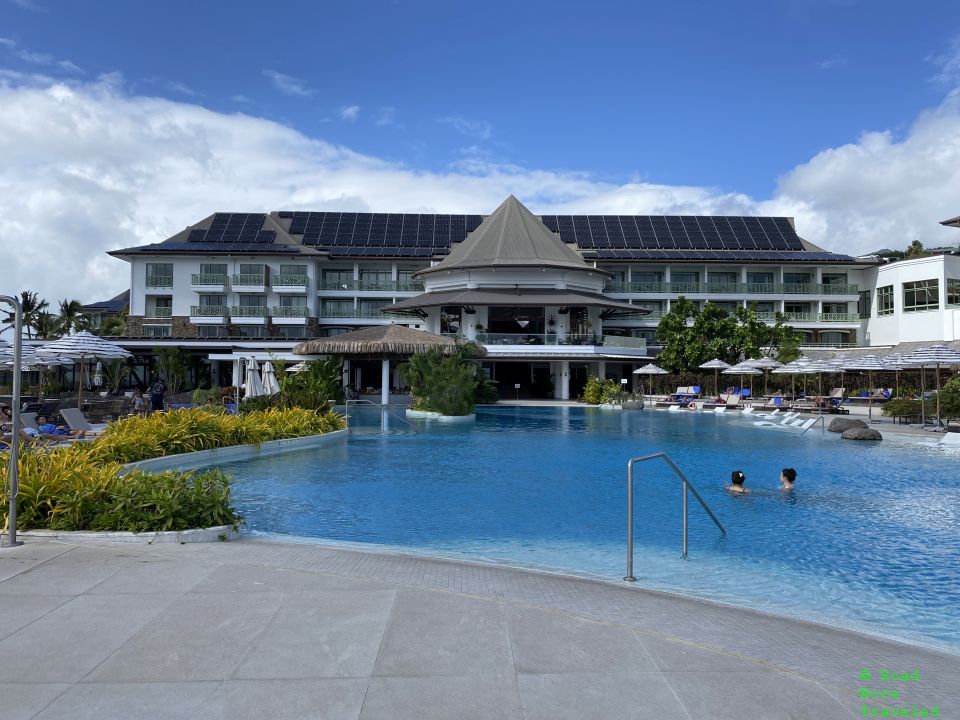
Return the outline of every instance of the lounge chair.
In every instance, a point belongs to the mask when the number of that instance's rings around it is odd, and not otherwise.
[[[61,415],[71,430],[81,430],[87,435],[96,435],[102,432],[102,429],[95,429],[90,423],[79,408],[65,408],[60,410]]]
[[[714,407],[713,410],[714,413],[719,414],[725,413],[727,408],[725,406],[723,407]]]

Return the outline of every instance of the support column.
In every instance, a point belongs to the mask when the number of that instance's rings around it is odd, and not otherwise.
[[[381,383],[381,403],[385,405],[389,404],[390,396],[390,359],[386,357],[382,360]]]
[[[243,383],[243,378],[241,377],[240,364],[240,359],[236,359],[231,362],[232,368],[232,385],[239,388]]]
[[[350,359],[344,359],[343,364],[343,376],[342,383],[345,390],[347,389],[350,384],[351,371],[350,363]]]
[[[598,378],[602,383],[606,378],[606,361],[598,361]]]
[[[570,364],[568,360],[563,360],[560,364],[560,400],[570,400]]]

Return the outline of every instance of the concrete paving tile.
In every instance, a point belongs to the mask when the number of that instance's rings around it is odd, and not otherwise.
[[[331,590],[363,590],[390,589],[390,585],[372,580],[358,579],[298,570],[247,565],[224,564],[219,566],[204,580],[192,588],[191,592],[279,592],[283,593],[298,592],[315,592]]]
[[[52,558],[72,550],[70,546],[45,542],[25,541],[25,545],[11,548],[0,548],[0,583],[22,572],[38,565]],[[2,539],[6,539],[5,533]]]
[[[226,678],[242,660],[245,653],[279,608],[283,596],[269,593],[235,594],[191,594],[172,598],[168,608],[98,668],[88,679],[102,682],[220,680]]]
[[[847,710],[816,683],[786,673],[670,672],[663,675],[693,720],[741,720],[746,717],[755,720],[846,720],[849,716]]]
[[[184,594],[212,573],[217,566],[212,563],[193,562],[183,559],[163,561],[138,561],[114,574],[86,591],[91,594],[160,593]]]
[[[699,647],[690,643],[677,640],[673,640],[637,633],[641,642],[653,659],[658,669],[662,671],[695,672],[705,671],[722,672],[773,672],[776,670],[760,663],[725,653]]]
[[[588,621],[539,610],[520,608],[510,608],[506,611],[516,669],[518,673],[611,672],[625,673],[630,672],[657,671],[656,666],[633,631],[627,628]]]
[[[519,720],[523,718],[515,678],[469,677],[377,677],[371,679],[360,716],[361,720],[483,720]]]
[[[69,688],[70,684],[40,683],[0,683],[0,715],[5,720],[31,720],[41,710],[58,696]]]
[[[6,596],[0,595],[0,616],[3,620],[0,624],[0,639],[7,637],[71,600],[70,596],[22,596],[14,595]]]
[[[231,680],[224,682],[212,698],[204,705],[198,718],[205,720],[294,720],[358,720],[367,684],[367,679],[301,679],[297,680]]]
[[[0,594],[45,595],[79,595],[125,567],[131,558],[115,557],[91,548],[76,548],[70,552],[61,554],[0,583]]]
[[[394,591],[332,591],[284,596],[281,607],[232,676],[238,678],[365,677],[371,675],[394,599]]]
[[[375,668],[375,675],[400,676],[448,675],[476,676],[481,675],[513,675],[514,668],[505,619],[497,603],[434,591],[398,590]]]
[[[615,674],[574,673],[536,675],[520,674],[518,678],[524,720],[635,720],[639,718],[655,718],[659,720],[689,720],[689,717],[663,677],[656,672]]]
[[[143,627],[161,613],[175,599],[172,595],[85,596],[77,597],[0,642],[0,657],[16,658],[16,662],[5,665],[2,678],[6,681],[39,682],[74,682],[79,680],[114,652]]]
[[[192,720],[197,717],[203,702],[215,692],[221,683],[215,682],[199,682],[195,683],[80,683],[73,686],[36,716],[35,720],[155,720],[160,717],[166,720]]]

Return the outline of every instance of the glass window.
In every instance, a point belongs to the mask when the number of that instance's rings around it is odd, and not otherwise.
[[[748,307],[759,313],[771,313],[775,312],[775,303],[771,301],[763,301],[761,302],[752,302],[748,303]]]
[[[877,288],[877,315],[880,316],[890,315],[894,313],[894,306],[893,285],[889,285]]]
[[[847,313],[849,309],[847,303],[832,303],[824,302],[822,306],[822,312],[831,314],[838,313]]]
[[[209,325],[199,325],[197,328],[199,337],[226,337],[229,335],[227,326]]]
[[[698,283],[700,277],[699,272],[681,271],[673,271],[671,274],[671,282],[676,283],[687,283],[694,284]]]
[[[262,295],[239,295],[239,307],[266,307],[266,297]]]
[[[308,331],[306,327],[302,326],[281,326],[274,329],[274,335],[277,337],[291,339],[296,339],[303,338],[308,336]]]
[[[281,264],[279,267],[279,274],[286,275],[307,275],[307,265],[301,265],[299,264],[295,265]]]
[[[390,303],[381,299],[360,299],[358,303],[360,311],[368,315],[372,314],[375,315],[379,314],[380,309],[387,305],[391,304]]]
[[[822,284],[829,285],[843,285],[847,284],[847,273],[822,273]]]
[[[903,283],[903,312],[912,312],[939,309],[939,279],[934,279]]]
[[[662,312],[664,308],[664,301],[649,301],[646,300],[642,301],[635,301],[630,304],[649,310],[653,313]]]
[[[146,263],[146,273],[147,277],[173,277],[173,263]]]
[[[320,331],[320,337],[331,337],[351,332],[354,328],[344,327],[329,327],[327,328],[322,328]]]
[[[663,281],[663,273],[658,271],[641,271],[633,270],[631,273],[631,281],[639,283],[658,283]]]
[[[774,281],[774,276],[772,272],[747,272],[747,284],[772,284]]]
[[[153,296],[153,303],[154,307],[159,308],[172,308],[172,296]]]
[[[960,279],[952,279],[948,278],[946,282],[947,297],[946,300],[948,306],[960,306]]]
[[[811,281],[811,274],[808,272],[783,272],[783,284],[809,284]]]
[[[784,313],[811,313],[811,307],[810,303],[797,303],[785,302],[784,307]]]
[[[239,264],[239,274],[244,275],[262,275],[264,272],[264,265],[260,264]]]
[[[200,263],[200,274],[207,275],[227,275],[227,264],[211,263]]]
[[[280,307],[307,307],[307,296],[285,296],[281,295],[279,299],[280,303]]]
[[[735,313],[740,303],[733,301],[709,301],[711,305],[722,309],[728,313]]]
[[[355,316],[356,311],[352,300],[324,300],[321,314],[334,317],[351,317]]]
[[[144,337],[160,338],[163,337],[170,337],[172,329],[170,325],[143,325],[143,331]]]
[[[443,306],[441,309],[440,321],[441,319],[441,333],[449,333],[456,334],[461,332],[462,322],[462,308],[459,306]]]
[[[227,303],[227,296],[222,294],[203,294],[199,296],[199,305],[202,307],[225,306]]]
[[[360,282],[368,289],[375,289],[378,287],[389,288],[392,281],[392,272],[388,269],[360,269]]]
[[[859,294],[858,310],[860,318],[862,319],[871,317],[871,297],[869,291],[860,291]]]
[[[262,326],[246,325],[239,325],[235,326],[235,335],[242,338],[262,338],[266,336],[266,328]]]
[[[735,284],[739,281],[739,275],[735,272],[708,272],[708,282],[712,283]]]
[[[353,269],[323,269],[323,282],[325,288],[332,289],[339,287],[342,289],[348,289],[352,287],[353,279]]]
[[[413,281],[413,277],[417,270],[415,269],[406,269],[402,268],[398,270],[398,280],[401,282],[409,282]]]

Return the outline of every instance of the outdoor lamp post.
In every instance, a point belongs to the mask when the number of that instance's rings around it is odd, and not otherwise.
[[[14,327],[12,396],[11,400],[12,422],[7,479],[9,503],[8,518],[8,534],[6,539],[0,546],[5,547],[14,547],[24,544],[17,540],[17,497],[19,488],[18,477],[18,468],[20,437],[21,377],[22,349],[22,329],[23,313],[21,304],[16,297],[1,295],[0,301],[9,304],[14,308],[15,320]]]

